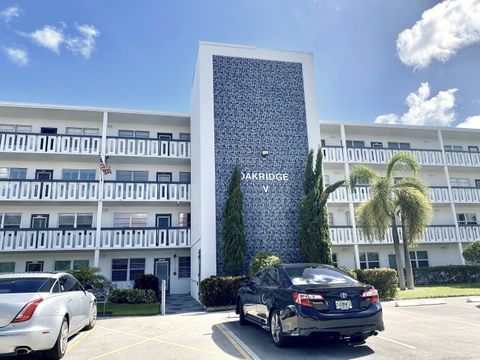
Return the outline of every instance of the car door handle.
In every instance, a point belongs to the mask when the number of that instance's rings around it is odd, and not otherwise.
[[[72,300],[72,298],[67,298],[67,302],[69,302],[69,304]]]

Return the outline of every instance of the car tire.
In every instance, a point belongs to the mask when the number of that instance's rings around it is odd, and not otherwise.
[[[62,359],[66,352],[67,348],[69,333],[69,327],[68,323],[67,318],[64,318],[61,325],[58,337],[53,348],[45,352],[45,358],[53,360],[57,360]]]
[[[275,346],[280,347],[284,347],[288,345],[290,339],[283,334],[279,311],[275,310],[271,313],[270,320],[270,334],[275,345]]]
[[[241,299],[238,300],[238,305],[239,321],[240,325],[245,326],[243,325],[248,325],[248,321],[245,317],[244,311],[243,308],[243,303]]]
[[[88,325],[83,329],[85,330],[90,330],[94,328],[96,324],[97,318],[97,307],[96,302],[94,302],[91,307],[90,313],[89,316],[89,321]]]

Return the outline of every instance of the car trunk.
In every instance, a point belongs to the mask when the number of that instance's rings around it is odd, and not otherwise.
[[[4,327],[11,323],[11,322],[27,303],[34,300],[39,298],[39,293],[10,293],[8,294],[0,294],[0,328]]]

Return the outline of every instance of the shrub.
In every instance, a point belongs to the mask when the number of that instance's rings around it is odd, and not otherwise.
[[[84,267],[77,270],[69,270],[68,272],[76,278],[84,287],[89,284],[96,288],[102,288],[108,286],[110,282],[103,276],[99,274],[101,268],[95,267]]]
[[[480,264],[480,240],[476,240],[466,246],[462,254],[465,259],[466,260],[474,264]]]
[[[147,303],[149,304],[158,302],[153,290],[134,289],[113,289],[109,295],[109,302],[113,303],[126,304],[126,303],[130,304],[134,304]]]
[[[356,269],[355,271],[358,280],[364,283],[374,286],[378,290],[380,298],[383,300],[389,300],[394,298],[396,294],[397,290],[398,283],[398,279],[396,270],[392,269],[384,268],[378,269]]]
[[[249,276],[252,277],[259,271],[264,268],[273,265],[282,263],[282,261],[279,257],[272,253],[266,252],[260,252],[255,255],[252,259],[249,266]]]
[[[355,279],[357,279],[357,272],[356,274],[355,270],[346,268],[341,268],[337,269],[345,273],[349,276]]]
[[[449,265],[447,266],[439,266],[420,268],[414,269],[414,277],[416,285],[445,284],[450,284],[469,283],[480,282],[480,265]]]
[[[152,274],[147,274],[136,277],[134,281],[134,289],[153,290],[157,299],[159,296],[159,281],[158,277]]]
[[[246,280],[246,277],[240,276],[213,276],[201,281],[200,286],[200,300],[203,305],[209,307],[235,305],[235,300],[242,281]]]

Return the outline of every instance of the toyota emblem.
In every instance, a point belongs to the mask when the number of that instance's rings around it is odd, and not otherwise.
[[[339,293],[341,294],[339,295],[342,299],[346,299],[348,296],[349,295],[345,292],[341,292],[343,293]]]

